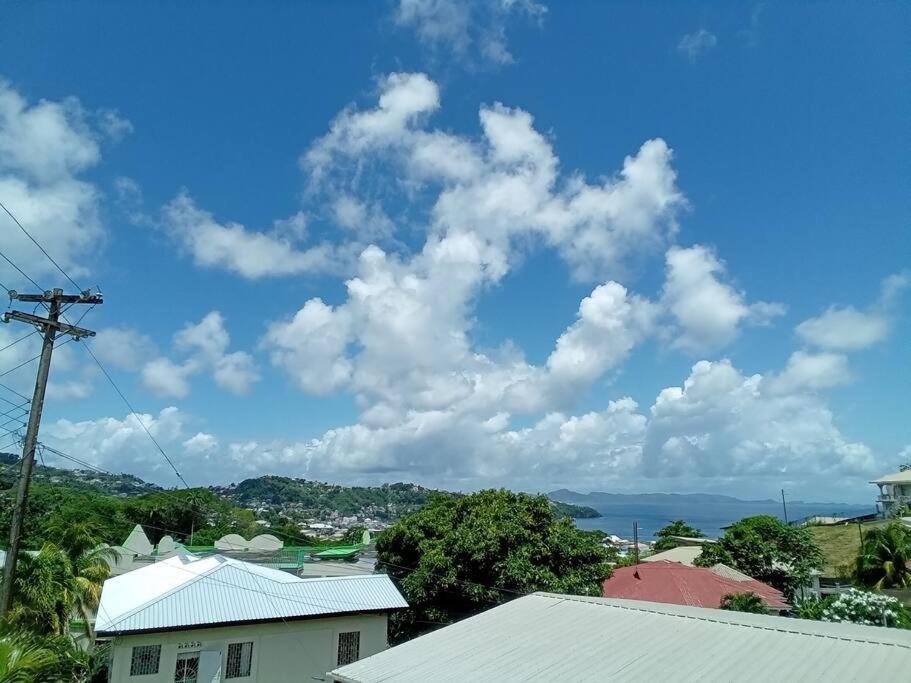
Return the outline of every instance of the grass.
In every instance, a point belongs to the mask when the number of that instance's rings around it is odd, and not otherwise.
[[[862,524],[860,531],[857,524],[851,524],[839,526],[811,526],[809,529],[815,541],[820,548],[824,557],[823,572],[825,576],[848,576],[851,572],[860,549],[860,533],[884,524],[883,520]]]

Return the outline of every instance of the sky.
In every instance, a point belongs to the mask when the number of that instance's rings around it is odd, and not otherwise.
[[[348,484],[411,481],[456,491],[501,486],[530,491],[704,492],[823,501],[873,502],[871,479],[911,460],[911,229],[911,87],[911,6],[897,2],[556,3],[539,0],[390,0],[372,3],[34,3],[0,2],[0,200],[80,287],[104,292],[104,305],[67,312],[98,334],[87,343],[134,410],[126,405],[79,341],[55,351],[40,440],[102,469],[129,473],[168,486],[216,484],[272,473]],[[36,334],[0,352],[0,379],[8,442],[14,443],[34,380],[39,339]],[[0,212],[0,251],[41,287],[75,288],[4,213]],[[6,260],[0,260],[0,285],[22,292],[36,288]],[[0,326],[0,348],[29,333],[21,323]],[[73,465],[46,452],[47,464]]]

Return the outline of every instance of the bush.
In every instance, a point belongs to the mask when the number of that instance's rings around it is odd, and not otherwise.
[[[853,588],[839,595],[821,610],[821,621],[838,622],[906,628],[911,628],[911,615],[906,607],[896,598],[881,594]]]

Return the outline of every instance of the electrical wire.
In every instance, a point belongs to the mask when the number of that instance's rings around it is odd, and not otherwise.
[[[17,271],[30,282],[38,289],[43,292],[45,290],[8,257],[0,250],[0,256],[6,261]]]
[[[12,212],[0,200],[0,206],[22,231],[39,249],[48,259],[79,292],[83,290],[69,275],[49,254],[45,249],[25,228]],[[38,285],[32,280],[32,284]]]

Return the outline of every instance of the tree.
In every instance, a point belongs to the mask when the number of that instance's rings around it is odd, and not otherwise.
[[[743,519],[731,526],[716,543],[706,543],[695,563],[699,566],[711,566],[721,563],[731,566],[756,579],[767,583],[781,590],[789,601],[793,600],[799,588],[809,583],[813,571],[822,565],[822,554],[807,528],[792,527],[771,516],[761,515]]]
[[[14,632],[0,634],[0,680],[4,683],[28,683],[36,681],[47,681],[60,680],[54,678],[54,672],[59,663],[58,655],[52,649],[45,647],[25,634]]]
[[[653,546],[654,552],[661,552],[678,546],[680,544],[671,537],[678,536],[696,538],[701,538],[705,535],[698,529],[691,526],[682,520],[677,520],[672,522],[655,533],[658,539]]]
[[[856,561],[856,578],[863,584],[877,589],[888,588],[907,588],[911,586],[911,531],[896,520],[883,527],[877,527],[866,532],[860,552]]]
[[[498,490],[488,490],[462,497],[433,496],[424,508],[403,518],[383,533],[377,542],[378,566],[395,580],[411,606],[408,612],[394,617],[390,633],[394,640],[401,640],[427,630],[429,625],[444,624],[466,617],[520,595],[539,590],[585,595],[601,595],[602,580],[609,577],[608,552],[597,541],[595,536],[578,531],[570,519],[557,519],[547,498]]]
[[[766,606],[760,597],[752,592],[747,592],[743,593],[733,593],[723,596],[719,607],[724,610],[761,614],[766,613]]]

